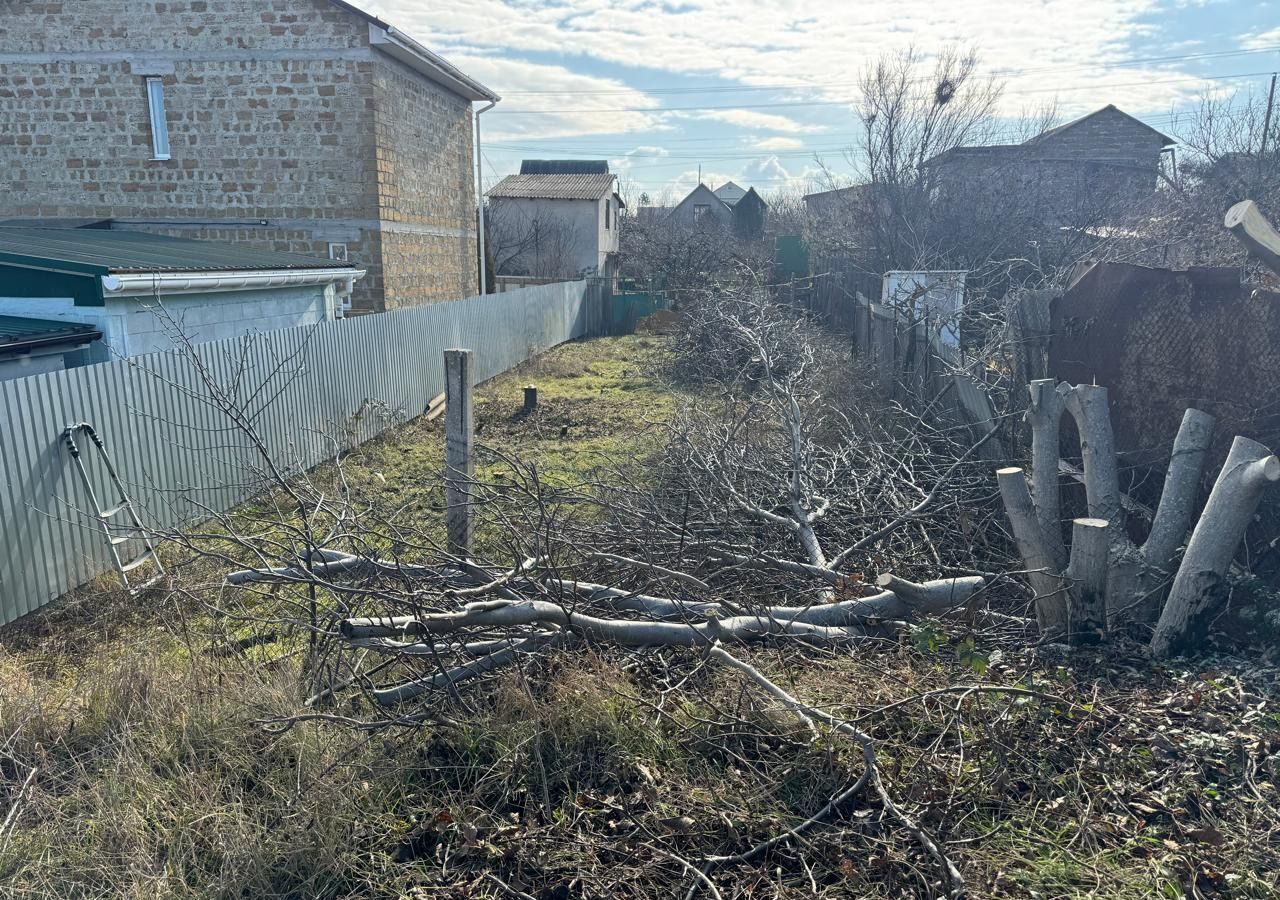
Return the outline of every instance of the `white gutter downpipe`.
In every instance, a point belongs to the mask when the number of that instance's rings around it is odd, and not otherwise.
[[[353,268],[327,268],[321,269],[257,270],[214,272],[176,272],[120,273],[101,276],[103,294],[112,297],[124,297],[264,289],[337,283],[341,285],[338,295],[350,293],[350,285],[365,275],[365,270]]]
[[[476,192],[478,215],[479,283],[479,294],[484,295],[487,291],[487,240],[482,181],[483,175],[483,163],[480,115],[494,107],[498,100],[494,100],[475,112],[476,176]]]

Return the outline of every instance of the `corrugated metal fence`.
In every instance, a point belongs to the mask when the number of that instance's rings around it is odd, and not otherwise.
[[[172,530],[249,499],[264,487],[264,456],[217,400],[229,401],[260,438],[275,464],[294,472],[331,458],[337,449],[366,441],[396,422],[419,415],[443,388],[443,349],[460,346],[475,350],[476,380],[491,378],[568,339],[601,332],[604,298],[598,283],[580,281],[530,287],[509,292],[195,345],[193,354],[171,351],[0,383],[0,624],[12,621],[112,568],[110,554],[61,437],[66,425],[86,420],[98,430],[149,527]],[[92,448],[81,447],[103,507],[117,500]]]

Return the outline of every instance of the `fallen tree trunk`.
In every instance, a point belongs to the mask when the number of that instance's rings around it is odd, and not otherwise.
[[[702,605],[709,618],[697,624],[643,620],[606,619],[573,610],[560,603],[542,600],[489,601],[467,604],[461,611],[396,617],[350,618],[339,623],[342,636],[348,640],[439,635],[470,629],[488,629],[543,625],[576,631],[593,640],[625,646],[705,646],[719,639],[741,639],[778,634],[850,639],[862,634],[845,629],[860,628],[874,622],[899,619],[917,612],[937,612],[961,606],[985,583],[983,577],[975,576],[915,584],[896,579],[898,585],[906,585],[911,600],[901,598],[893,591],[883,591],[870,597],[808,606],[773,606],[752,614],[718,618],[719,606]],[[661,598],[645,598],[663,604],[643,611],[687,618],[690,605]],[[632,598],[606,598],[612,603]]]
[[[1274,228],[1252,200],[1246,199],[1235,204],[1227,211],[1224,221],[1225,226],[1247,250],[1275,273],[1280,275],[1280,235]]]

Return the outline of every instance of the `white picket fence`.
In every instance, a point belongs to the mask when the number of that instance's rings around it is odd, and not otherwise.
[[[263,489],[262,456],[213,399],[218,390],[245,409],[274,460],[291,471],[309,468],[331,457],[337,445],[350,446],[369,439],[396,422],[421,414],[444,387],[442,350],[457,346],[475,350],[476,381],[493,377],[568,339],[601,332],[603,307],[597,283],[580,281],[552,284],[196,345],[194,355],[168,352],[0,382],[0,625],[14,620],[113,568],[110,553],[61,436],[67,425],[87,421],[100,433],[147,525],[160,530],[180,527],[235,506]],[[92,448],[79,441],[103,507],[115,503],[108,477]]]

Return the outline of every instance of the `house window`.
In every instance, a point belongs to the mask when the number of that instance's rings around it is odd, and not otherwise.
[[[693,208],[693,221],[696,226],[704,223],[710,218],[710,204],[695,204]]]
[[[606,200],[604,210],[604,226],[605,230],[610,230],[611,226],[611,212],[612,204],[611,200]]]
[[[169,137],[165,115],[163,79],[159,77],[147,77],[146,81],[147,97],[153,149],[153,159],[160,160],[167,160],[171,158]]]

